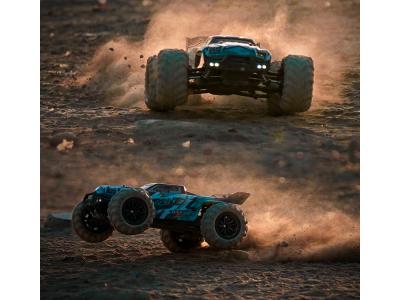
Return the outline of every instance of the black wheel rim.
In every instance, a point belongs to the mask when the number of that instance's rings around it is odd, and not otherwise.
[[[108,220],[106,216],[98,211],[94,206],[89,205],[85,207],[84,207],[82,211],[81,219],[83,224],[90,232],[97,233],[103,233],[109,230],[110,229],[110,225]]]
[[[227,213],[223,213],[218,216],[215,223],[215,227],[217,234],[221,237],[225,239],[232,239],[238,235],[240,231],[241,227],[240,221],[238,217],[234,214],[229,212],[225,212]]]
[[[124,219],[128,224],[133,225],[138,225],[143,223],[146,219],[148,215],[148,209],[146,204],[144,200],[137,198],[132,198],[125,200],[125,201],[122,206],[122,215]]]

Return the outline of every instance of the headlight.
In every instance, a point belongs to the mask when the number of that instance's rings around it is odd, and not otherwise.
[[[257,65],[257,69],[261,69],[263,67],[261,65]]]
[[[265,65],[259,65],[261,64],[257,65],[257,69],[265,69],[268,67]]]
[[[218,62],[210,62],[209,65],[211,67],[219,67],[220,65],[220,63]]]
[[[265,69],[268,67],[266,65],[262,65],[262,68]]]

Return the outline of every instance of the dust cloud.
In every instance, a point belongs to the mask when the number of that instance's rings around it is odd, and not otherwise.
[[[255,250],[254,259],[259,260],[282,261],[359,261],[359,219],[333,208],[321,208],[320,203],[314,202],[320,209],[305,208],[298,204],[304,199],[298,198],[297,203],[293,203],[294,199],[284,202],[280,202],[269,205],[255,205],[247,211],[249,222],[249,235],[243,246]]]
[[[139,42],[130,42],[129,37],[114,39],[99,48],[79,79],[80,84],[87,84],[91,87],[104,93],[106,100],[115,106],[142,106],[143,94],[144,70],[141,66],[146,63],[147,58],[165,48],[185,48],[185,37],[204,36],[219,34],[236,35],[251,37],[260,42],[261,46],[271,50],[274,60],[279,60],[290,53],[311,56],[314,60],[315,67],[314,108],[326,103],[343,101],[340,95],[341,90],[339,86],[345,71],[359,62],[359,20],[357,16],[359,7],[347,1],[321,1],[313,0],[299,2],[279,0],[257,1],[220,0],[216,1],[183,1],[177,0],[156,2],[146,1],[142,5],[152,7],[153,12],[143,40]]]
[[[214,194],[231,193],[239,191],[251,193],[250,198],[241,206],[247,217],[249,230],[248,235],[240,248],[250,251],[252,259],[266,261],[316,261],[320,262],[335,261],[359,261],[360,237],[359,216],[346,213],[336,201],[335,196],[327,194],[317,186],[312,183],[303,184],[303,186],[289,186],[285,188],[272,178],[259,177],[255,170],[244,167],[240,170],[236,167],[213,164],[197,170],[203,175],[196,178],[185,177],[182,182],[193,192],[201,194]]]

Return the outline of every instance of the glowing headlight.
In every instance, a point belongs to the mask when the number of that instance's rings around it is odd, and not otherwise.
[[[262,68],[265,69],[268,67],[266,65],[262,65]]]
[[[215,67],[219,67],[220,64],[217,62],[215,62],[214,65]]]
[[[208,64],[212,67],[215,65],[213,64],[215,63],[211,62]]]
[[[263,67],[261,65],[257,65],[257,69],[261,69]]]

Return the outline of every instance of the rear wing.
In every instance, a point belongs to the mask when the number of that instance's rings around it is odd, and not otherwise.
[[[196,37],[186,38],[186,51],[187,51],[192,48],[196,47],[200,47],[204,45],[207,41],[209,37],[207,36],[198,36]]]
[[[218,195],[214,195],[214,196],[217,200],[229,203],[240,205],[244,203],[250,195],[249,193],[243,192],[237,192],[232,194]]]

